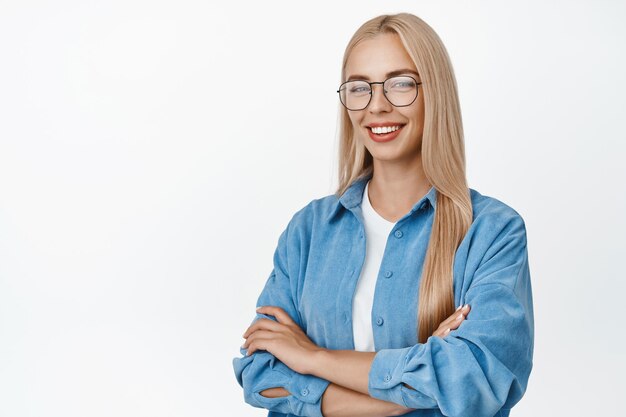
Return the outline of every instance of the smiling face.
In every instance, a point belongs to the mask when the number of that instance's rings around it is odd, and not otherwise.
[[[365,109],[357,111],[348,111],[355,133],[355,138],[365,146],[374,158],[374,170],[379,163],[397,163],[410,164],[420,158],[424,119],[424,105],[422,88],[419,84],[417,98],[411,105],[404,107],[395,107],[383,96],[382,84],[373,84],[372,89],[372,99]],[[404,48],[398,35],[385,33],[360,42],[350,53],[345,68],[346,80],[360,79],[372,82],[384,81],[391,76],[400,75],[408,75],[420,82],[417,68]]]

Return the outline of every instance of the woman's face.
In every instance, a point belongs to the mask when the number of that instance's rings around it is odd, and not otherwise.
[[[382,84],[374,84],[372,88],[372,96],[369,105],[363,110],[348,112],[357,140],[364,144],[375,160],[396,163],[409,163],[420,157],[424,118],[423,90],[419,84],[417,98],[411,105],[404,107],[394,107],[383,94]],[[416,67],[396,34],[381,34],[357,44],[348,58],[345,70],[346,80],[361,79],[371,82],[384,81],[392,75],[409,75],[421,82]],[[376,135],[370,128],[374,126],[400,126],[399,130],[390,134]]]

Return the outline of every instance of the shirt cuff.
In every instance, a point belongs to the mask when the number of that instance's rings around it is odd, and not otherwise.
[[[407,407],[403,398],[402,391],[402,377],[409,352],[415,346],[398,349],[383,349],[377,352],[372,363],[369,373],[368,380],[368,391],[371,397],[382,400],[395,403]]]
[[[321,397],[331,382],[313,375],[305,375],[294,372],[286,389],[291,393],[296,400],[291,404],[294,412],[294,414],[302,416],[323,417],[321,410]]]

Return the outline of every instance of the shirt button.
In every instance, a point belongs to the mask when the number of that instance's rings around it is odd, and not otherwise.
[[[391,376],[389,375],[385,375],[384,380],[385,382],[389,382],[391,380]]]
[[[303,396],[307,396],[309,392],[308,389],[304,388],[306,389],[302,389],[301,391],[301,395]]]
[[[399,230],[396,230],[394,234],[396,238],[401,238],[403,236],[403,232]]]
[[[393,274],[393,272],[391,271],[386,271],[384,275],[386,279],[387,278],[390,278]]]
[[[384,323],[384,321],[382,317],[378,317],[376,320],[376,324],[380,326]]]

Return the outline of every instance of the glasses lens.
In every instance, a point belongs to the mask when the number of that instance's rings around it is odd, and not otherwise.
[[[413,103],[417,96],[417,84],[416,80],[408,76],[399,76],[390,78],[384,83],[385,94],[388,100],[395,106],[407,106]]]
[[[342,104],[349,110],[363,110],[368,104],[371,97],[371,90],[369,84],[363,81],[356,80],[354,81],[349,81],[343,84],[342,85],[339,92]]]

